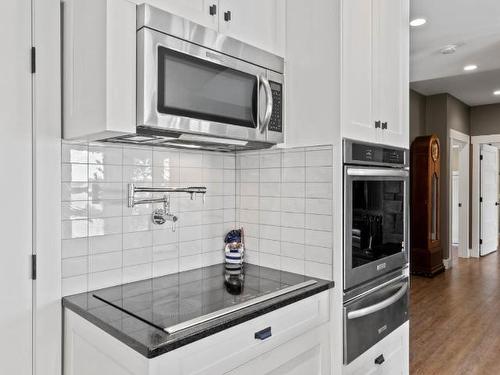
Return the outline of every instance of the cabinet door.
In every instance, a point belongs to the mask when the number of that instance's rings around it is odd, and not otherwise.
[[[227,373],[233,375],[253,375],[257,374],[266,375],[300,375],[304,374],[313,375],[325,375],[330,374],[331,367],[330,360],[329,337],[328,333],[329,329],[328,325],[323,325],[284,344],[266,353]]]
[[[344,0],[342,4],[342,90],[343,112],[342,119],[343,135],[348,138],[372,142],[376,142],[377,135],[375,127],[376,113],[374,113],[374,83],[372,71],[373,59],[372,20],[373,0]]]
[[[408,148],[409,144],[409,114],[408,110],[409,92],[409,23],[408,14],[409,4],[408,0],[374,0],[374,42],[376,46],[374,57],[374,74],[377,78],[375,94],[375,101],[379,109],[379,116],[382,123],[382,142],[391,145]]]
[[[146,3],[174,14],[180,16],[207,27],[217,30],[218,26],[218,12],[219,14],[218,0],[130,0],[137,4]],[[211,14],[210,9],[211,6],[215,6],[216,14]]]
[[[284,49],[284,0],[219,0],[219,31],[225,34],[265,50],[281,55],[283,55]]]
[[[32,181],[32,78],[30,62],[30,52],[32,44],[31,26],[32,4],[30,0],[0,1],[0,22],[7,31],[0,34],[0,44],[4,53],[0,61],[0,69],[2,73],[0,89],[0,117],[2,133],[0,140],[0,157],[2,161],[2,183],[0,187],[0,193],[3,198],[0,217],[0,236],[2,240],[2,252],[3,260],[0,264],[0,294],[2,298],[2,308],[0,312],[0,330],[2,337],[0,344],[0,374],[32,374],[32,290],[33,283],[30,275],[32,247]],[[48,51],[42,43],[42,54]]]

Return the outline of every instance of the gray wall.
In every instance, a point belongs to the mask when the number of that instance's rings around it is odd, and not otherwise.
[[[474,107],[471,108],[471,113],[470,117],[471,123],[471,135],[474,136],[483,135],[500,134],[500,104],[493,104],[489,105],[486,105]]]
[[[471,124],[470,117],[470,107],[469,107],[456,98],[448,94],[439,94],[426,97],[416,92],[410,90],[410,141],[412,142],[418,136],[436,134],[440,140],[441,148],[441,183],[440,185],[441,203],[440,235],[444,258],[448,258],[449,240],[449,220],[451,220],[448,214],[449,206],[449,167],[450,163],[449,148],[449,133],[451,129],[470,135]]]
[[[410,145],[414,140],[418,136],[424,135],[426,131],[425,128],[426,104],[426,97],[416,92],[417,91],[410,90]]]

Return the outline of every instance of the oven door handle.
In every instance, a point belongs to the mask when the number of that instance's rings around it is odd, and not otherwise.
[[[367,168],[347,168],[347,175],[350,176],[373,177],[409,177],[409,171],[405,169],[393,169],[389,168],[385,169]]]
[[[264,88],[265,93],[266,97],[266,109],[265,113],[264,118],[260,125],[260,132],[263,133],[264,131],[268,126],[270,122],[272,114],[273,104],[272,90],[269,82],[267,78],[263,76],[260,76],[260,83]]]
[[[408,288],[408,284],[406,281],[403,286],[392,296],[376,304],[360,309],[352,311],[347,314],[347,318],[350,320],[366,316],[372,314],[385,308],[395,303],[403,297],[407,292]]]

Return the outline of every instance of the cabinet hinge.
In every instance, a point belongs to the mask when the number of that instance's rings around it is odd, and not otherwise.
[[[36,49],[35,47],[31,47],[31,72],[33,75],[36,71]]]
[[[483,244],[483,240],[481,238],[479,241],[480,246],[481,245]]]
[[[37,256],[36,254],[32,254],[31,259],[32,257],[31,264],[31,276],[32,280],[36,280],[37,278]]]
[[[483,155],[480,155],[480,159],[482,162],[483,158]]]
[[[480,203],[483,203],[483,197],[480,197]]]

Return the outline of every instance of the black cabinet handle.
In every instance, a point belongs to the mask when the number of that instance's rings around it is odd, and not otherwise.
[[[382,129],[385,129],[383,130],[387,129],[388,125],[388,123],[386,122],[382,122]]]
[[[271,327],[268,327],[264,329],[255,333],[254,337],[256,338],[254,339],[264,340],[272,336]]]
[[[495,202],[495,206],[499,206],[499,202]]]
[[[228,11],[224,12],[224,20],[227,22],[231,21],[231,11]]]
[[[375,128],[380,128],[381,126],[381,121],[375,121]]]
[[[217,14],[217,6],[214,4],[209,7],[209,14],[213,16]]]
[[[376,363],[374,364],[380,365],[384,363],[385,361],[385,359],[382,353],[381,355],[376,358],[374,362]]]

